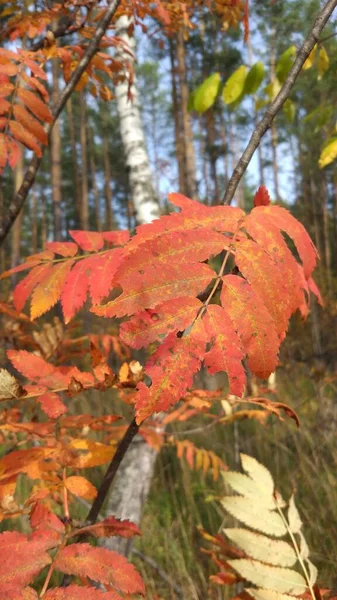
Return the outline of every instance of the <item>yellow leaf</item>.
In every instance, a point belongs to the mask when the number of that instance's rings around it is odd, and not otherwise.
[[[318,56],[318,69],[319,75],[318,79],[321,79],[322,77],[329,67],[330,62],[329,59],[328,55],[324,47],[322,45],[321,47]]]
[[[5,369],[0,369],[0,401],[8,400],[14,398],[18,399],[26,395],[26,393],[16,379]]]
[[[73,494],[80,497],[90,500],[95,498],[97,494],[97,490],[96,489],[91,482],[90,482],[85,478],[81,476],[71,476],[65,479],[65,484],[66,488]]]
[[[46,312],[52,307],[54,306],[59,299],[62,291],[65,280],[72,266],[74,261],[70,260],[59,264],[54,265],[41,282],[37,285],[32,294],[31,309],[31,318],[34,319],[40,316]]]
[[[242,65],[230,76],[225,85],[223,91],[223,99],[226,104],[230,104],[236,102],[243,95],[247,74],[247,67],[244,65]]]
[[[324,147],[321,153],[319,160],[319,168],[323,168],[327,166],[333,162],[337,157],[337,138],[334,138],[333,140]]]
[[[311,68],[312,67],[316,56],[317,50],[317,45],[316,43],[313,49],[309,55],[302,68],[304,69],[302,70],[307,70]]]

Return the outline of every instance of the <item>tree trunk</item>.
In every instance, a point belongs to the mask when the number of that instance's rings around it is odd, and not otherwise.
[[[37,196],[35,187],[33,187],[32,190],[32,204],[31,208],[32,212],[31,214],[32,224],[32,252],[33,254],[37,253],[38,240],[37,221]]]
[[[11,266],[12,268],[18,265],[20,261],[21,232],[22,228],[23,210],[21,210],[18,217],[15,222],[12,231],[11,258]],[[15,193],[20,187],[24,176],[24,155],[21,147],[18,161],[15,167],[14,174],[14,189]]]
[[[81,190],[79,174],[78,163],[77,151],[76,146],[76,139],[74,123],[72,103],[72,98],[70,98],[67,103],[67,108],[69,124],[70,141],[71,145],[72,162],[72,166],[74,178],[75,191],[76,205],[76,220],[79,224],[80,221],[81,205]]]
[[[86,122],[86,102],[83,90],[80,94],[80,132],[81,154],[81,184],[80,225],[82,230],[88,230],[89,226],[88,190],[88,180],[87,157],[87,145]]]
[[[116,90],[117,106],[120,121],[122,141],[127,165],[129,171],[130,189],[138,223],[149,222],[153,219],[159,217],[159,206],[153,188],[150,165],[146,149],[140,113],[138,92],[135,80],[131,88],[132,100],[128,100],[128,81],[118,85]],[[156,453],[140,436],[136,436],[124,458],[119,469],[106,505],[106,514],[113,515],[123,518],[127,518],[136,523],[140,522],[143,507],[147,497],[154,469]],[[130,48],[133,54],[135,48],[135,41],[127,33],[130,22],[127,17],[121,15],[116,24],[116,36],[121,37]],[[106,538],[103,545],[126,555],[130,553],[132,541],[120,538]],[[130,55],[119,51],[118,56],[120,60],[129,61]]]
[[[116,90],[117,109],[120,122],[121,134],[130,184],[130,191],[138,223],[145,223],[159,217],[159,204],[154,192],[151,169],[146,147],[139,103],[139,97],[136,78],[131,87],[131,97],[129,98],[128,91],[129,85],[128,78],[123,82],[117,85]],[[131,55],[125,51],[119,44],[115,57],[126,65],[131,62],[135,49],[135,38],[127,34],[132,22],[127,16],[123,15],[116,21],[116,36],[122,39],[124,43],[130,49]],[[126,77],[128,72],[126,67],[125,71]]]
[[[50,141],[51,180],[54,221],[54,239],[58,241],[62,239],[61,199],[61,183],[62,179],[61,174],[61,146],[60,123],[58,118],[52,130]],[[58,80],[59,70],[57,59],[52,60],[52,74],[53,78],[52,97],[53,106],[55,106],[58,101],[59,93],[59,84]]]
[[[179,184],[179,189],[181,193],[186,194],[185,185],[184,170],[183,166],[184,162],[183,134],[181,126],[180,106],[179,105],[176,72],[174,44],[173,40],[169,39],[170,49],[171,80],[172,102],[172,107],[174,122],[175,142],[176,156],[178,168]]]
[[[183,139],[184,154],[183,158],[184,180],[185,194],[189,197],[195,199],[197,198],[195,158],[193,143],[193,136],[190,116],[188,110],[188,89],[186,77],[186,65],[183,32],[179,31],[177,35],[177,57],[178,75],[180,90],[180,95],[181,128]]]
[[[99,192],[97,185],[96,174],[96,170],[94,150],[94,141],[93,132],[91,126],[89,126],[88,131],[88,138],[89,160],[90,175],[91,181],[91,185],[93,192],[94,197],[95,217],[95,224],[97,231],[101,231],[100,205],[100,201]]]
[[[107,130],[106,121],[107,123],[106,114],[106,107],[104,107],[103,118],[103,150],[104,172],[105,206],[106,206],[105,215],[105,221],[104,228],[108,230],[112,230],[112,202],[111,179],[111,175],[110,158],[108,137]]]

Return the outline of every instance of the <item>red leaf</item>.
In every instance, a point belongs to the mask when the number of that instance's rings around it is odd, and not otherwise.
[[[113,231],[101,232],[104,240],[115,245],[119,246],[123,246],[127,243],[130,238],[130,234],[129,230],[119,230],[117,231]]]
[[[104,241],[102,233],[97,232],[85,231],[77,230],[72,230],[68,232],[82,250],[90,252],[96,252],[102,249],[104,245]]]
[[[66,369],[59,368],[47,362],[39,356],[24,350],[7,350],[7,356],[15,368],[25,377],[42,385],[49,387],[66,387],[70,382],[74,368]],[[66,374],[62,373],[62,370],[67,370]]]
[[[73,544],[62,549],[57,556],[55,560],[55,564],[56,568],[67,574],[70,574],[81,577],[88,577],[93,580],[101,583],[114,586],[121,591],[127,594],[138,593],[145,594],[145,587],[143,581],[133,565],[128,562],[124,557],[112,551],[102,548],[95,548],[85,543],[80,544]]]
[[[221,293],[221,302],[241,337],[243,349],[244,353],[248,355],[248,366],[255,375],[262,378],[268,378],[271,373],[275,370],[278,360],[278,354],[280,341],[276,331],[274,321],[264,305],[261,299],[257,297],[250,285],[243,279],[234,275],[223,276],[223,285]]]
[[[121,596],[117,592],[113,591],[104,592],[97,589],[93,587],[84,587],[73,584],[67,587],[49,589],[44,596],[44,600],[123,600]]]
[[[38,401],[41,405],[42,410],[45,412],[48,417],[53,418],[58,418],[63,414],[67,412],[67,408],[61,400],[58,394],[51,392],[46,392],[38,398]]]
[[[270,198],[269,193],[265,186],[260,186],[257,191],[255,195],[253,200],[254,204],[255,207],[260,206],[268,206],[271,202]]]
[[[204,318],[205,326],[208,336],[208,340],[214,343],[205,356],[205,364],[211,374],[223,371],[227,373],[229,382],[229,393],[242,397],[246,381],[244,369],[241,362],[244,357],[240,340],[231,320],[225,310],[221,306],[213,305],[207,308],[207,312]]]
[[[77,311],[81,309],[86,300],[87,295],[89,288],[89,284],[90,270],[87,266],[87,258],[76,263],[72,270],[68,274],[63,287],[61,298],[61,302],[65,323],[67,323],[73,318]]]
[[[216,275],[212,269],[204,264],[194,264],[193,268],[187,269],[166,265],[158,271],[155,265],[151,266],[144,272],[136,272],[124,279],[118,279],[118,282],[122,287],[124,291],[117,299],[103,306],[94,307],[90,310],[96,314],[107,317],[111,317],[115,316],[120,317],[137,312],[141,309],[149,308],[153,308],[162,302],[175,298],[192,295],[196,295],[207,287],[207,286]]]
[[[72,242],[47,242],[46,247],[49,250],[51,250],[57,254],[58,254],[64,257],[69,257],[71,258],[75,256],[78,250],[78,245]]]
[[[193,321],[202,305],[198,299],[191,297],[171,299],[159,305],[155,309],[145,311],[137,314],[127,322],[122,324],[120,328],[120,336],[123,341],[130,346],[137,349],[146,346],[155,341],[159,341],[163,335],[165,335],[171,331],[177,331],[186,329]]]
[[[32,507],[30,514],[30,522],[32,529],[36,531],[41,530],[46,531],[44,530],[48,529],[55,532],[60,536],[65,533],[65,526],[55,514],[51,512],[49,508],[41,502],[36,502]]]
[[[261,206],[253,209],[251,213],[251,218],[261,220],[267,230],[269,225],[277,227],[288,235],[294,241],[299,255],[303,264],[304,271],[306,278],[310,277],[316,265],[318,254],[316,248],[302,224],[293,217],[287,209],[274,205],[267,206],[269,207]]]
[[[40,541],[33,541],[28,539],[26,535],[16,532],[8,532],[0,534],[0,589],[2,589],[2,585],[14,585],[23,587],[29,584],[42,569],[51,562],[51,558],[45,551]]]
[[[169,14],[167,11],[163,6],[160,0],[156,0],[156,11],[159,19],[164,25],[168,26],[171,22]]]
[[[89,278],[89,282],[90,294],[93,304],[98,304],[107,296],[108,296],[113,286],[113,278],[122,260],[122,248],[118,248],[113,250],[108,251],[101,256],[97,256],[87,259],[87,264],[91,271],[91,274]]]
[[[38,600],[37,592],[33,588],[29,587],[24,587],[26,588],[18,587],[15,583],[14,585],[10,584],[1,584],[2,599],[11,600]]]
[[[294,304],[292,296],[293,290],[287,290],[287,277],[286,265],[283,263],[283,270],[277,268],[275,263],[264,250],[264,249],[255,242],[251,240],[247,240],[238,244],[235,256],[235,261],[240,271],[250,284],[255,292],[266,307],[273,318],[277,333],[282,334],[287,331],[288,327],[289,319],[292,313]],[[300,301],[296,298],[296,305]],[[299,291],[295,288],[295,292]]]
[[[311,292],[315,295],[320,306],[324,307],[324,301],[322,297],[319,288],[311,276],[308,280],[308,286]]]
[[[128,520],[121,520],[111,516],[95,524],[80,529],[80,532],[86,532],[97,537],[105,537],[118,536],[126,538],[134,537],[136,535],[141,535],[140,531],[136,524],[133,523]]]
[[[137,385],[138,393],[135,400],[137,420],[138,424],[155,412],[165,411],[182,397],[192,384],[195,373],[199,370],[205,353],[207,340],[202,320],[199,319],[193,326],[189,334],[180,338],[176,337],[175,333],[169,334],[163,343],[150,358],[145,368],[145,372],[151,379],[152,383],[150,387],[141,382]]]

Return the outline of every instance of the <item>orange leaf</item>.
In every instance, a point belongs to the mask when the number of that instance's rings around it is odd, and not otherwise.
[[[89,284],[90,270],[87,266],[87,258],[77,263],[68,274],[63,287],[61,298],[61,302],[65,323],[67,323],[73,318],[77,311],[81,309],[86,300],[87,295],[89,288]]]
[[[270,205],[271,201],[270,198],[269,193],[265,186],[260,186],[257,191],[254,197],[253,202],[255,207],[260,206],[266,206]]]
[[[197,315],[198,311],[203,305],[198,299],[191,297],[171,299],[159,305],[154,309],[145,311],[137,314],[127,322],[122,324],[120,330],[120,336],[123,341],[130,346],[137,349],[146,346],[155,341],[159,341],[163,335],[165,335],[171,331],[177,331],[186,329],[193,321]]]
[[[126,244],[126,243],[130,238],[130,234],[129,230],[119,230],[117,231],[113,231],[101,232],[104,240],[108,242],[118,246],[122,246]]]
[[[59,417],[66,412],[67,412],[67,408],[61,400],[58,394],[51,392],[46,392],[40,396],[39,395],[38,401],[41,405],[42,410],[46,413],[47,416],[54,419]]]
[[[25,145],[28,149],[33,150],[38,157],[42,157],[42,152],[40,147],[37,142],[35,137],[20,124],[16,121],[10,120],[9,123],[9,127],[15,139]]]
[[[17,95],[22,101],[37,118],[44,122],[50,123],[53,121],[53,117],[48,107],[38,96],[38,95],[25,88],[19,87],[17,91]]]
[[[73,494],[80,497],[84,498],[88,500],[94,499],[97,495],[97,491],[95,487],[85,478],[81,476],[71,476],[66,478],[64,483],[67,489]]]
[[[233,275],[228,275],[223,278],[223,285],[221,293],[221,302],[241,337],[243,349],[244,353],[248,355],[248,366],[254,374],[262,378],[267,378],[275,370],[278,360],[278,355],[280,340],[275,329],[274,321],[264,305],[262,300],[257,296],[249,284],[243,278]]]
[[[88,577],[93,580],[101,583],[114,586],[124,593],[129,594],[138,593],[145,594],[145,587],[143,581],[133,565],[128,562],[124,557],[112,551],[102,548],[95,548],[85,543],[80,544],[73,544],[61,549],[55,559],[55,567],[65,573],[81,577]]]
[[[221,306],[213,305],[207,308],[207,312],[204,318],[204,322],[208,337],[208,341],[213,342],[211,348],[205,356],[205,364],[211,374],[214,374],[220,371],[226,372],[229,380],[229,393],[242,397],[246,380],[244,369],[241,362],[244,357],[240,340],[232,322],[225,310]]]
[[[73,260],[69,260],[62,263],[54,265],[43,279],[39,282],[32,295],[31,308],[31,318],[34,319],[48,311],[52,307],[53,307],[60,298],[66,278],[73,264]]]
[[[21,105],[14,105],[13,112],[15,117],[17,121],[41,143],[47,146],[48,142],[48,137],[46,132],[40,123]]]
[[[53,266],[50,263],[40,264],[34,267],[35,261],[32,261],[31,265],[26,263],[23,265],[19,265],[22,267],[28,268],[33,265],[33,267],[30,273],[23,279],[19,283],[15,288],[13,295],[13,302],[16,309],[19,313],[22,310],[28,298],[36,286],[43,278],[47,276]]]
[[[29,584],[42,569],[51,562],[51,558],[45,551],[43,542],[39,541],[29,541],[28,537],[21,533],[8,531],[0,535],[0,589],[3,591],[2,585],[14,584],[23,587]]]
[[[126,538],[132,537],[136,535],[141,535],[140,531],[136,524],[133,523],[128,520],[121,520],[111,516],[99,522],[89,526],[81,528],[77,533],[81,533],[86,532],[97,537],[105,537],[118,536]]]
[[[190,333],[178,339],[175,333],[170,333],[162,344],[150,358],[145,368],[146,373],[153,383],[148,388],[142,381],[137,385],[138,392],[136,399],[136,408],[137,422],[139,423],[155,412],[165,411],[182,397],[192,384],[194,375],[200,369],[206,348],[206,337],[203,324],[201,319],[194,324]]]
[[[64,257],[69,257],[71,258],[75,256],[78,250],[78,246],[75,243],[71,242],[47,242],[46,247],[49,250]]]

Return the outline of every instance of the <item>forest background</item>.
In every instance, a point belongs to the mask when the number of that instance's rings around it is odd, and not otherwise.
[[[272,416],[262,423],[254,418],[225,426],[203,426],[202,415],[191,423],[183,417],[167,425],[177,436],[189,441],[185,447],[149,440],[145,489],[139,492],[147,500],[132,507],[117,488],[109,506],[115,515],[140,522],[142,537],[131,547],[124,544],[118,548],[131,556],[147,585],[148,598],[205,598],[214,566],[200,548],[204,543],[196,526],[215,534],[223,522],[223,514],[216,503],[224,486],[204,457],[213,451],[225,465],[236,467],[240,451],[255,456],[271,470],[280,488],[290,492],[296,489],[312,557],[327,588],[336,586],[337,538],[336,423],[336,373],[337,177],[335,165],[337,41],[335,37],[336,16],[332,18],[312,59],[298,79],[287,104],[268,131],[236,192],[235,205],[250,211],[257,186],[266,185],[273,200],[288,208],[306,227],[318,249],[321,258],[315,277],[325,302],[324,310],[314,300],[305,324],[297,313],[293,318],[274,380],[268,383],[251,380],[252,392],[289,404],[300,415],[301,429],[287,419],[281,422]],[[306,35],[321,4],[315,0],[253,0],[249,9],[250,37],[244,41],[242,24],[219,22],[219,16],[207,10],[195,12],[189,25],[168,37],[163,34],[156,19],[146,18],[145,29],[135,27],[136,83],[144,137],[137,140],[145,157],[144,167],[149,205],[137,204],[123,126],[123,104],[108,79],[98,98],[91,95],[85,80],[67,102],[66,110],[61,114],[28,199],[0,252],[1,273],[19,264],[28,255],[42,251],[47,241],[68,240],[67,230],[93,230],[134,229],[137,224],[146,220],[142,210],[153,216],[169,213],[167,194],[176,190],[207,205],[218,205],[232,171],[264,107],[275,97],[294,50]],[[263,77],[257,89],[229,104],[223,99],[222,86],[243,65],[251,68],[257,61],[263,64]],[[62,325],[62,336],[82,340],[89,333],[116,335],[114,321],[104,322],[83,311],[67,326]],[[13,173],[5,169],[1,177],[0,214],[6,216],[13,188],[20,186],[30,154],[22,151]],[[7,349],[23,347],[26,324],[12,320],[4,311],[1,328],[2,366],[8,368]],[[221,82],[215,102],[206,110],[196,110],[192,94],[211,74],[220,73]],[[73,399],[83,412],[105,411],[104,394],[94,389]],[[56,60],[48,76],[52,101],[56,103],[64,80]],[[31,327],[38,352],[42,351],[40,334],[53,317],[63,319],[57,307]],[[16,275],[3,283],[1,293],[2,308],[10,299],[10,291],[21,276]],[[215,381],[201,373],[196,387],[214,390]],[[123,349],[115,348],[114,363],[123,363]],[[79,344],[76,360],[85,361],[85,353]],[[98,483],[102,472],[98,467],[91,478]],[[145,355],[139,352],[132,357],[143,363]],[[321,153],[330,144],[328,160]],[[228,597],[225,589],[213,597]]]

